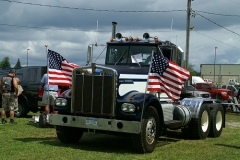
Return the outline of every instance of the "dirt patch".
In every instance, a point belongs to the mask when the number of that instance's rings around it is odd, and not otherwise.
[[[240,128],[240,122],[226,122],[226,126],[229,126],[231,128]]]

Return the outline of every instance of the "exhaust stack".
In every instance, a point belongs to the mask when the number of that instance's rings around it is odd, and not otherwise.
[[[116,37],[116,29],[117,23],[116,22],[112,22],[112,38],[115,39]]]

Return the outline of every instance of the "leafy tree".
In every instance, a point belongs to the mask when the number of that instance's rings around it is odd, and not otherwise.
[[[188,66],[188,68],[187,68],[190,72],[190,76],[198,76],[201,74],[199,73],[193,69],[195,65],[189,63]],[[187,63],[185,62],[187,61],[183,60],[183,64]]]
[[[21,67],[21,63],[19,57],[18,60],[15,66],[14,65],[14,69],[16,67]]]
[[[11,68],[11,66],[9,60],[10,60],[9,57],[5,57],[0,64],[0,68],[2,69]]]
[[[188,68],[190,72],[190,75],[193,76],[197,76],[197,71],[196,71],[193,69],[195,65],[191,64],[190,65],[189,63]]]

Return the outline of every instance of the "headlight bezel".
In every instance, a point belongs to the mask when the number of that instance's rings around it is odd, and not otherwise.
[[[121,106],[121,111],[129,113],[134,113],[136,110],[136,106],[134,104],[128,103],[123,103]]]
[[[58,106],[63,107],[67,106],[67,100],[64,98],[56,98],[55,101],[55,105]]]

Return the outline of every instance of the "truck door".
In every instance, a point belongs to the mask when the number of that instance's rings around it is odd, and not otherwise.
[[[203,84],[203,91],[209,92],[212,98],[214,95],[214,91],[213,93],[211,86],[210,88],[209,84]]]

